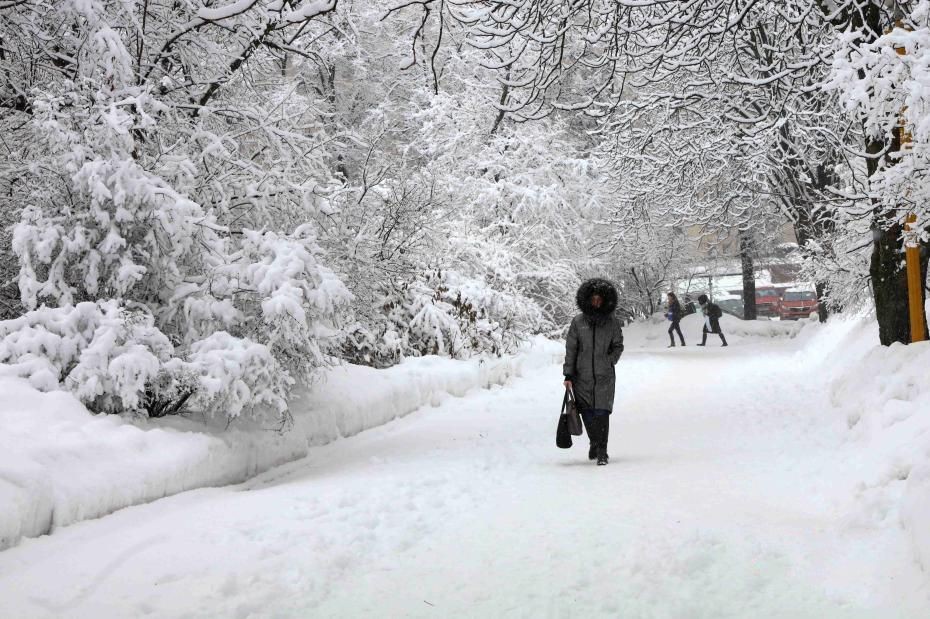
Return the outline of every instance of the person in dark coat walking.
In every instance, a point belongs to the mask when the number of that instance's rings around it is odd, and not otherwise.
[[[681,346],[686,346],[684,338],[680,327],[680,323],[683,314],[681,305],[676,296],[673,292],[669,292],[667,296],[668,304],[668,310],[667,317],[671,322],[668,332],[670,339],[670,347],[675,347],[675,341],[673,333],[676,331],[680,340]]]
[[[583,282],[576,294],[576,303],[581,312],[572,320],[566,340],[566,352],[563,370],[565,388],[573,390],[590,443],[589,459],[597,459],[597,465],[606,465],[608,461],[607,446],[609,430],[609,417],[613,408],[616,381],[615,366],[624,350],[621,323],[614,315],[618,302],[618,294],[614,285],[607,280],[596,278]]]
[[[729,346],[720,326],[719,320],[722,316],[722,311],[719,306],[709,301],[707,295],[701,294],[698,299],[702,312],[705,317],[705,323],[703,329],[702,343],[698,346],[705,346],[708,333],[714,333],[718,334],[722,342],[722,346]]]

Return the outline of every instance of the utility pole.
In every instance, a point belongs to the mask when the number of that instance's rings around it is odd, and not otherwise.
[[[917,219],[916,214],[912,213],[907,215],[904,231],[904,240],[907,278],[911,343],[927,340],[925,328],[925,317],[923,303],[923,285],[920,261],[920,254],[918,232],[916,225]],[[905,152],[910,148],[912,139],[910,132],[906,128],[904,109],[899,116],[899,121],[896,129],[900,152]],[[899,56],[905,56],[907,50],[903,47],[894,47]],[[899,22],[898,27],[905,27]]]
[[[920,254],[918,234],[916,225],[917,217],[912,213],[907,216],[905,228],[905,247],[909,305],[911,342],[920,342],[926,340],[924,309],[922,299],[922,291],[923,285],[920,261]]]

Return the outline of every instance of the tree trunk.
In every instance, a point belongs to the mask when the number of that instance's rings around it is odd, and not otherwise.
[[[910,343],[910,332],[907,281],[902,240],[902,223],[890,220],[876,204],[872,221],[873,239],[873,249],[870,266],[870,274],[881,345],[889,345],[895,342]],[[860,33],[865,44],[875,41],[893,21],[883,2],[876,0],[846,6],[839,11],[830,3],[825,0],[817,0],[824,15],[829,17],[838,29]],[[879,169],[883,160],[878,159],[886,144],[883,139],[865,138],[867,176],[871,178]],[[901,146],[898,134],[894,132],[888,153],[899,151]],[[890,164],[894,161],[885,155],[883,163]]]
[[[743,301],[743,318],[746,320],[756,320],[757,316],[756,299],[756,292],[753,255],[754,244],[748,232],[740,230],[739,235],[740,255],[742,267]]]
[[[887,346],[895,342],[910,343],[910,333],[908,295],[906,271],[902,266],[904,257],[901,248],[901,225],[895,224],[883,230],[876,230],[870,267],[870,273],[881,344]]]
[[[872,287],[881,344],[887,346],[895,342],[909,344],[911,339],[907,279],[902,241],[903,226],[902,222],[891,220],[877,204],[872,224],[874,239],[870,267]],[[859,17],[862,21],[861,29],[866,36],[866,40],[873,41],[882,33],[887,24],[881,3],[871,0]],[[866,161],[867,173],[870,178],[879,170],[880,164],[893,165],[894,159],[885,155],[882,162],[878,157],[887,144],[881,139],[867,138],[866,151],[869,156]],[[901,151],[900,133],[896,130],[892,135],[889,153]]]
[[[903,222],[893,220],[876,205],[873,221],[873,249],[870,266],[870,275],[881,344],[887,346],[897,342],[909,344],[911,340],[909,296],[903,238]],[[927,253],[921,252],[921,316],[926,330],[925,291]],[[869,140],[866,151],[870,154],[880,153],[885,144],[878,140]],[[870,157],[867,161],[867,171],[871,177],[879,169],[879,160]],[[899,151],[901,146],[899,133],[894,132],[889,152]],[[892,165],[894,160],[888,160],[886,165]]]

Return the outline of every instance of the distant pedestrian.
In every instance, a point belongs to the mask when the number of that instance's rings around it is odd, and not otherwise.
[[[621,323],[614,315],[618,302],[618,293],[613,284],[605,279],[590,279],[581,285],[576,294],[576,303],[581,312],[572,320],[566,340],[566,352],[563,370],[565,387],[573,391],[590,442],[589,459],[596,459],[598,465],[606,465],[609,459],[607,448],[609,429],[609,419],[613,406],[616,380],[615,367],[624,349]]]
[[[668,310],[666,316],[671,323],[669,327],[668,332],[670,339],[670,343],[669,347],[676,347],[673,333],[677,332],[682,347],[686,345],[680,326],[680,322],[682,318],[682,307],[677,297],[672,291],[667,294]]]
[[[719,321],[722,316],[722,311],[718,305],[710,302],[707,296],[703,294],[699,296],[698,300],[705,318],[705,323],[703,327],[703,333],[702,342],[697,346],[705,346],[708,333],[714,333],[718,334],[722,342],[722,346],[728,346],[725,336],[722,331]]]

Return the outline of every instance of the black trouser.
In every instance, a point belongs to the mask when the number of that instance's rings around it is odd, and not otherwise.
[[[673,320],[671,325],[668,330],[669,338],[670,336],[671,345],[674,346],[675,344],[673,332],[677,332],[682,346],[686,344],[682,332],[680,328],[680,320]]]
[[[591,409],[587,409],[582,414],[582,420],[591,444],[598,452],[603,449],[606,453],[609,431],[609,421],[610,415],[606,411]]]
[[[702,345],[706,344],[707,337],[708,333],[714,333],[718,334],[723,344],[726,345],[727,343],[726,339],[720,327],[719,320],[711,318],[710,321],[711,326],[711,330],[709,331],[706,324],[704,326],[702,330],[703,334],[702,341]]]

